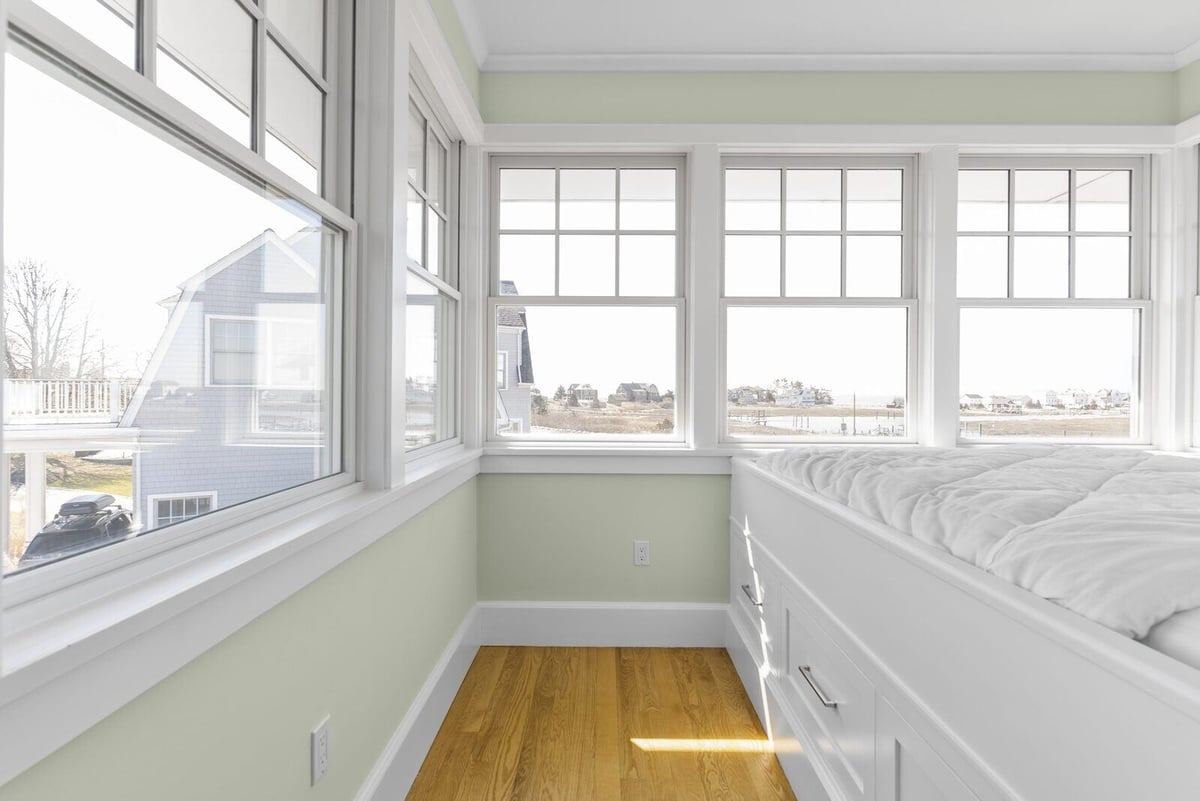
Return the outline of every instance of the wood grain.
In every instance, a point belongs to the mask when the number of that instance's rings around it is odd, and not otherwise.
[[[795,799],[726,652],[720,649],[562,648],[485,647],[480,650],[455,699],[407,798],[413,801],[576,801],[681,801]]]

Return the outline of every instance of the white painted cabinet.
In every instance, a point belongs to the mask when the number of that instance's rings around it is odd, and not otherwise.
[[[880,698],[877,705],[875,754],[876,758],[876,801],[978,801],[978,799],[938,755],[894,709],[887,701]]]

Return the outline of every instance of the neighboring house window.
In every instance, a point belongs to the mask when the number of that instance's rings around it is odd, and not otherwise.
[[[508,353],[505,351],[496,351],[496,384],[498,389],[508,389],[509,384],[508,377]]]
[[[408,109],[408,140],[409,152],[407,220],[406,397],[406,450],[453,440],[458,437],[458,408],[456,398],[458,359],[458,316],[461,295],[457,287],[457,144],[435,116],[425,95],[414,86]]]
[[[1146,439],[1138,409],[1147,361],[1142,358],[1150,315],[1145,161],[1140,158],[987,158],[963,158],[959,173],[957,282],[960,312],[960,393],[972,396],[972,403],[960,403],[959,438],[1054,438],[1092,441]]]
[[[490,311],[495,352],[517,368],[517,381],[492,393],[493,438],[638,440],[682,438],[682,379],[684,161],[670,156],[554,157],[493,156],[490,173],[494,196]],[[568,387],[587,384],[597,389],[597,400],[584,405]],[[624,396],[622,386],[656,387],[656,392]]]
[[[914,160],[909,157],[812,156],[787,158],[730,157],[724,163],[723,315],[725,324],[724,395],[726,438],[736,440],[797,440],[909,437],[910,355],[915,344],[916,306],[913,272],[914,228]]]
[[[346,4],[170,0],[25,4],[5,10],[9,26],[3,80],[5,158],[3,167],[6,319],[5,428],[20,427],[32,440],[55,442],[54,452],[9,450],[3,571],[27,571],[38,582],[37,565],[81,554],[85,548],[67,543],[26,560],[26,550],[61,506],[79,495],[111,496],[111,508],[137,511],[140,522],[173,523],[215,511],[214,492],[225,509],[295,489],[305,497],[353,478],[337,476],[343,469],[342,355],[346,310],[341,287],[355,285],[342,264],[354,224],[335,195],[338,143],[346,140],[336,95],[337,38],[326,24]],[[139,537],[114,549],[164,548]],[[73,47],[77,32],[101,48]],[[255,433],[298,432],[306,437],[260,437]],[[278,497],[257,506],[264,511],[289,499]],[[68,194],[46,190],[71,185]]]
[[[205,514],[216,509],[216,493],[197,493],[180,496],[170,497],[151,496],[148,500],[150,512],[150,528],[158,528]]]

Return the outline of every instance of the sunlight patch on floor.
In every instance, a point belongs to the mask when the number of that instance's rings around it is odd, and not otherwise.
[[[774,741],[764,738],[698,739],[670,738],[631,738],[631,742],[642,751],[653,752],[732,752],[755,753],[798,753],[801,749],[796,740]]]

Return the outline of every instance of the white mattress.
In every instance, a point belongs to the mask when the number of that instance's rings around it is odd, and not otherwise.
[[[761,458],[759,466],[795,485],[842,504],[1117,631],[1200,668],[1200,460],[1121,449],[1072,446],[1025,446],[963,449],[897,448],[797,448]]]

